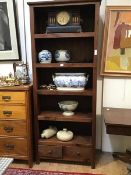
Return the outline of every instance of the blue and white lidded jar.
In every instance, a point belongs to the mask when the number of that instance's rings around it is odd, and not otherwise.
[[[52,55],[50,51],[46,50],[43,50],[39,52],[38,57],[40,63],[51,63],[52,59]]]
[[[70,60],[70,52],[67,50],[56,50],[55,53],[55,60],[58,62],[66,62]]]

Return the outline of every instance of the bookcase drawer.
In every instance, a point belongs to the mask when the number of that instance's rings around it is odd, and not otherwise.
[[[63,158],[66,160],[73,161],[84,162],[88,162],[90,159],[90,157],[92,153],[92,149],[85,146],[64,146],[63,149]]]
[[[59,158],[57,159],[62,158],[62,146],[50,145],[39,145],[39,153],[40,157],[47,158],[51,158],[49,159],[55,158]]]

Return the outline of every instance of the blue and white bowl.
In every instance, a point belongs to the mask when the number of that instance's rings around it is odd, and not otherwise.
[[[43,51],[39,52],[38,57],[40,63],[51,63],[52,59],[52,55],[50,51],[46,50],[41,50]]]
[[[70,54],[68,50],[56,50],[55,53],[55,60],[58,62],[66,62],[70,60]]]
[[[85,76],[87,75],[84,73],[55,73],[53,76],[53,81],[57,88],[57,90],[84,90],[85,87],[88,80],[89,75]]]

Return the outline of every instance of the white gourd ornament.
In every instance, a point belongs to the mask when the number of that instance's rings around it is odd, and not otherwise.
[[[41,136],[41,138],[49,138],[53,136],[57,133],[57,128],[52,126],[48,126],[50,127],[42,131]]]
[[[71,141],[69,140],[73,139],[73,132],[72,131],[68,131],[67,128],[63,128],[63,130],[58,131],[57,134],[57,139],[61,140],[62,141]]]

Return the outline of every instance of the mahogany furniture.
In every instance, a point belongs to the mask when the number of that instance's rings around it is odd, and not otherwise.
[[[98,31],[99,9],[101,0],[52,0],[54,1],[33,2],[29,2],[30,12],[31,35],[32,49],[33,80],[34,108],[35,140],[36,160],[38,164],[41,159],[67,161],[86,163],[91,163],[93,169],[95,166],[96,126],[96,87],[97,65],[97,41]],[[80,11],[80,23],[82,31],[78,32],[47,33],[48,16],[48,12],[54,10],[69,11],[73,10],[71,9]],[[84,73],[89,74],[89,79],[84,91],[62,91],[54,89],[54,90],[46,88],[41,88],[41,85],[48,85],[53,82],[52,75],[55,73]],[[75,135],[72,141],[65,142],[59,141],[55,136],[48,139],[41,139],[41,132],[45,129],[49,127],[49,125],[56,126],[58,130],[65,128],[72,131]],[[58,104],[58,102],[63,100],[75,100],[79,102],[79,105],[75,113],[75,115],[68,117],[63,116]],[[69,50],[71,54],[71,58],[69,62],[63,63],[56,62],[54,56],[55,51],[60,49]],[[52,63],[40,64],[38,58],[38,53],[42,50],[49,50],[53,56]]]
[[[106,126],[106,130],[107,134],[121,135],[130,136],[131,136],[131,109],[114,108],[103,108],[103,115]],[[116,158],[118,158],[123,161],[127,162],[131,164],[131,152],[130,150],[126,150],[126,153],[121,153],[117,152],[113,153],[113,156]]]
[[[10,157],[15,159],[28,160],[29,166],[30,167],[32,167],[33,163],[32,154],[32,114],[31,107],[32,85],[27,85],[25,86],[4,87],[0,87],[0,156],[6,157]]]

